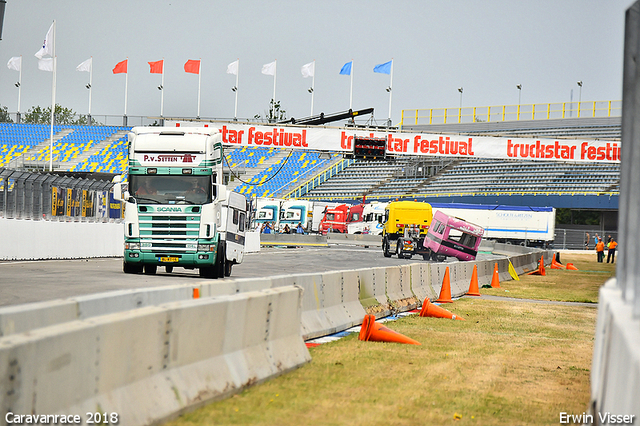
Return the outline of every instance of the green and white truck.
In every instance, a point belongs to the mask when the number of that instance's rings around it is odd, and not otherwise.
[[[176,267],[199,269],[200,277],[219,278],[231,275],[232,265],[241,263],[244,255],[245,233],[247,222],[247,201],[243,195],[228,190],[224,184],[222,164],[222,137],[219,129],[203,127],[134,127],[129,134],[129,168],[126,182],[118,181],[114,187],[114,197],[125,203],[124,224],[124,254],[123,269],[125,273],[136,273],[155,274],[158,267],[164,267],[168,274]]]

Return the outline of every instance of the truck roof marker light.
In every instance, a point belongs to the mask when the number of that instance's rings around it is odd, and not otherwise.
[[[182,174],[192,174],[192,169],[190,168],[184,168],[186,169],[182,169]]]
[[[157,174],[157,168],[148,168],[147,171],[148,174]]]
[[[175,127],[180,127],[180,123],[176,123]]]

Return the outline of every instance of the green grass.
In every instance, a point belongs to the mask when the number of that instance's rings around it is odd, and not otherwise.
[[[597,263],[595,252],[590,251],[585,254],[570,254],[562,255],[562,264],[573,263],[579,270],[553,269],[546,267],[546,276],[534,275],[520,275],[520,281],[505,281],[500,283],[501,288],[481,288],[481,294],[504,296],[516,298],[524,298],[542,300],[597,303],[599,287],[608,279],[615,275],[615,264]]]
[[[559,412],[583,413],[589,400],[589,380],[596,313],[596,308],[464,298],[443,307],[467,320],[459,321],[411,316],[386,324],[390,328],[421,342],[421,346],[359,341],[356,334],[310,349],[312,362],[293,372],[249,389],[228,399],[207,405],[168,424],[175,426],[196,425],[485,425],[559,424]],[[590,284],[576,289],[575,279],[562,279],[563,275],[578,272],[590,281],[595,275],[602,285],[608,274],[578,271],[558,271],[556,283],[543,286],[522,281],[509,283],[513,291],[504,292],[507,282],[501,283],[503,296],[518,292],[518,283],[537,290],[525,290],[521,296],[529,298],[536,292],[559,301],[568,296],[581,300],[590,299],[598,284]],[[572,262],[568,254],[563,262]]]

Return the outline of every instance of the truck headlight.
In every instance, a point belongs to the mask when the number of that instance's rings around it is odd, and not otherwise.
[[[129,243],[125,243],[125,250],[140,250],[140,243],[138,242],[133,242]]]
[[[198,244],[197,249],[197,251],[214,251],[214,249],[215,245],[209,244]]]

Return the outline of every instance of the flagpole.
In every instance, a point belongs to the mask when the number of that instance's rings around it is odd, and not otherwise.
[[[162,120],[163,116],[164,94],[164,57],[162,60],[162,68],[161,87],[161,113],[160,115]]]
[[[123,116],[124,121],[123,125],[127,127],[127,110],[128,90],[128,57],[126,58],[127,64],[127,71],[125,74],[125,90],[124,111],[124,118]]]
[[[201,74],[202,70],[201,63],[201,58],[199,58],[198,87],[198,100],[197,117],[199,120],[200,116],[201,94]],[[164,67],[163,65],[163,69],[164,71]]]
[[[53,24],[53,31],[52,52],[53,62],[52,85],[52,102],[50,122],[50,156],[49,171],[52,172],[53,168],[53,133],[54,121],[55,105],[56,83],[56,69],[57,65],[55,47],[56,35],[55,37],[56,27],[56,22],[54,19]]]
[[[313,116],[313,112],[314,96],[315,88],[314,90],[315,82],[315,59],[313,62],[313,74],[312,78],[311,97],[311,111],[310,116]]]
[[[349,109],[352,110],[352,98],[353,80],[354,67],[353,58],[352,60],[351,70],[350,77],[350,102]]]
[[[92,57],[91,58],[90,76],[89,87],[89,100],[88,119],[88,125],[92,125],[91,118],[91,114],[92,94],[92,76],[93,72]]]
[[[277,64],[277,60],[275,60],[274,63],[275,63],[274,68],[274,84],[273,97],[273,101],[274,107],[275,109],[276,95],[276,82]]]
[[[235,89],[236,87],[235,94],[235,102],[234,117],[234,121],[237,121],[237,116],[238,96],[238,92],[239,72],[239,57],[237,60],[236,79]]]
[[[18,95],[17,116],[17,122],[20,123],[20,119],[21,99],[21,90],[22,70],[22,54],[20,57],[20,69],[19,73],[18,90]]]
[[[390,76],[389,97],[389,107],[388,126],[390,127],[392,122],[391,118],[392,108],[391,110],[392,102],[392,91],[393,71],[393,59],[392,57],[391,63]]]

